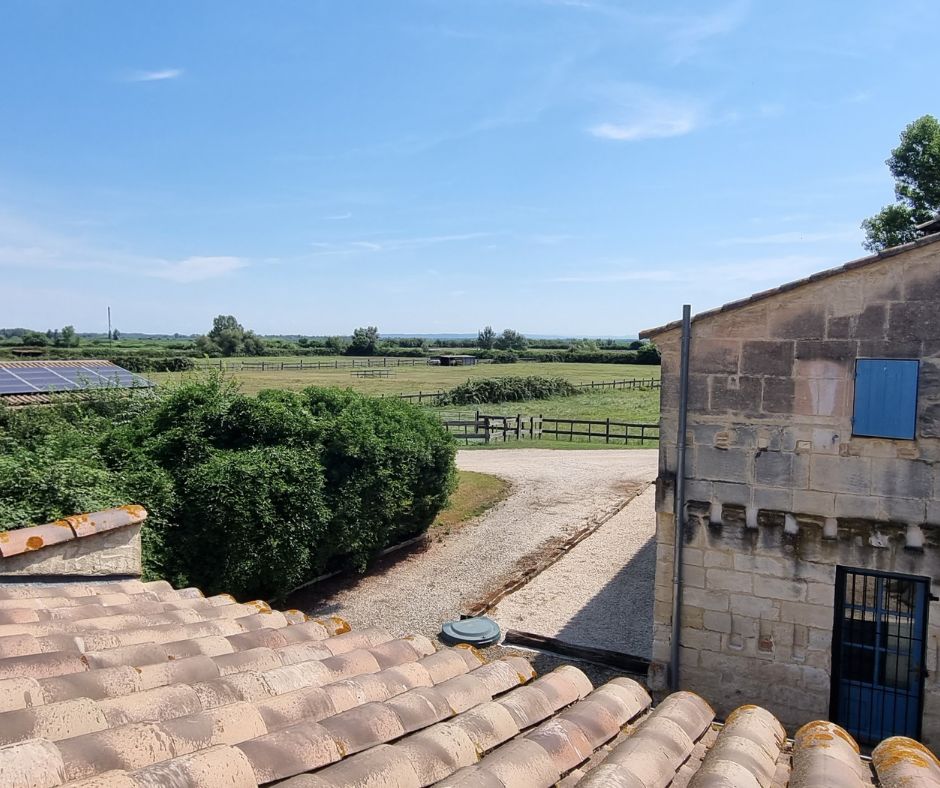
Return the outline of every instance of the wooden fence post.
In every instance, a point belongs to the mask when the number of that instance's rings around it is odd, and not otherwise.
[[[610,440],[610,420],[609,416],[606,420],[605,443],[609,444]]]

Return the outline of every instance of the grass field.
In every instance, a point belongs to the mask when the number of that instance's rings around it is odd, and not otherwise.
[[[506,416],[521,414],[525,416],[541,415],[559,418],[610,419],[614,421],[637,423],[657,423],[659,416],[659,389],[646,390],[600,390],[568,397],[558,397],[520,402],[480,405],[479,409],[482,414]],[[473,414],[477,407],[466,406],[462,408],[427,408],[434,412],[458,418],[457,414]]]
[[[494,475],[462,470],[458,472],[458,485],[447,506],[437,517],[431,528],[432,537],[438,535],[443,536],[449,534],[466,522],[482,514],[507,496],[510,490],[510,483]]]
[[[659,366],[605,364],[519,362],[514,364],[483,364],[470,367],[439,367],[426,365],[390,368],[390,378],[357,378],[351,369],[325,369],[270,371],[250,370],[225,372],[225,374],[240,382],[244,392],[251,394],[267,388],[297,390],[313,385],[348,387],[370,394],[383,394],[430,392],[450,388],[474,378],[539,375],[549,377],[562,377],[574,383],[584,383],[617,380],[659,378]],[[206,374],[196,371],[188,373],[151,373],[146,376],[158,383],[171,383],[193,375]],[[597,391],[593,396],[632,394],[627,392]]]

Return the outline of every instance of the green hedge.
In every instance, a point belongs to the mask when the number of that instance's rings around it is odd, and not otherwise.
[[[439,403],[443,405],[459,405],[490,404],[547,398],[557,396],[568,396],[578,393],[577,386],[562,378],[550,378],[538,376],[516,377],[484,378],[469,381],[446,392]]]
[[[151,514],[143,531],[147,576],[167,578],[175,584],[198,585],[208,593],[227,591],[240,596],[276,597],[326,570],[347,566],[362,570],[378,550],[425,530],[446,502],[455,480],[453,442],[437,418],[399,400],[368,398],[350,391],[311,388],[299,393],[269,391],[252,398],[243,395],[231,384],[214,377],[133,402],[113,398],[46,408],[0,409],[0,523],[13,527],[130,502],[143,504]]]
[[[126,355],[124,356],[114,356],[109,359],[114,363],[132,372],[142,373],[153,372],[177,372],[195,369],[195,362],[193,358],[188,356],[170,356],[160,357],[141,355]]]

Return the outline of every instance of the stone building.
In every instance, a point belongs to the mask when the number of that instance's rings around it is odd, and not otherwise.
[[[730,712],[743,697],[767,707],[788,726],[827,716],[866,744],[899,733],[940,745],[940,602],[940,346],[940,232],[696,316],[692,320],[686,466],[686,522],[683,532],[679,627],[679,685],[717,700],[719,714]],[[662,689],[669,679],[674,578],[675,494],[681,325],[675,323],[642,333],[662,350],[662,436],[657,501],[657,553],[652,686]]]

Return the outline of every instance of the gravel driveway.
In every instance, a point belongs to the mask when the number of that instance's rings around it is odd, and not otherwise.
[[[587,450],[501,449],[460,451],[457,460],[458,468],[494,474],[510,481],[514,487],[507,499],[442,541],[433,543],[425,550],[397,559],[360,578],[349,578],[341,585],[311,587],[295,596],[291,603],[312,614],[335,613],[347,619],[353,626],[382,625],[397,634],[419,633],[434,637],[443,622],[456,618],[465,607],[494,589],[511,576],[518,561],[537,553],[546,543],[571,534],[622,504],[656,477],[657,450]]]
[[[655,560],[655,488],[651,485],[594,533],[522,588],[500,602],[490,614],[504,628],[555,638],[569,644],[599,648],[649,659],[651,650]]]

